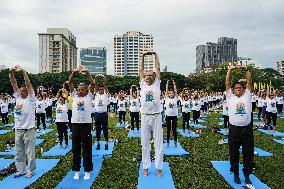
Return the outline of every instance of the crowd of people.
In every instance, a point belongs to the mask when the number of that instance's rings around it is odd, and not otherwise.
[[[96,130],[96,150],[101,150],[101,136],[102,132],[105,140],[104,150],[108,150],[109,132],[108,122],[109,114],[118,113],[118,124],[126,127],[126,116],[129,111],[130,129],[134,134],[135,128],[141,136],[143,175],[148,176],[148,171],[151,165],[150,152],[151,148],[150,139],[153,130],[155,153],[155,165],[158,177],[163,175],[163,125],[166,129],[166,148],[170,147],[170,137],[172,132],[175,147],[177,147],[177,137],[178,119],[181,118],[183,132],[190,132],[190,123],[198,124],[201,117],[214,109],[219,109],[223,108],[224,128],[228,129],[229,137],[229,149],[231,170],[234,174],[234,181],[239,184],[239,147],[243,147],[244,170],[246,184],[251,184],[249,176],[252,172],[254,152],[253,123],[253,114],[263,121],[263,128],[275,131],[278,114],[283,112],[283,94],[276,91],[264,91],[254,92],[250,72],[243,67],[230,66],[226,78],[226,90],[222,92],[210,92],[191,90],[190,88],[178,89],[174,80],[167,80],[166,91],[161,91],[160,64],[158,55],[154,51],[143,54],[140,66],[140,86],[132,85],[127,92],[122,90],[112,94],[108,89],[105,75],[92,76],[86,67],[81,66],[73,70],[67,82],[63,84],[62,89],[55,91],[51,89],[44,90],[41,86],[35,92],[25,70],[18,65],[10,70],[10,80],[14,91],[14,95],[0,94],[0,111],[3,124],[9,124],[8,113],[10,108],[14,113],[15,145],[16,150],[15,159],[17,171],[14,175],[15,178],[24,175],[28,178],[32,177],[36,170],[35,153],[35,132],[41,132],[40,124],[46,131],[47,126],[46,122],[55,123],[57,127],[59,143],[62,148],[67,148],[69,139],[68,132],[72,133],[72,150],[73,156],[72,169],[75,173],[73,179],[80,179],[81,156],[83,156],[84,180],[90,179],[90,173],[93,169],[92,154],[92,130]],[[235,70],[245,70],[246,83],[238,82],[232,86],[232,75]],[[155,56],[155,71],[144,70],[144,58],[147,54]],[[74,77],[83,72],[90,83],[80,83],[75,89],[74,82]],[[15,72],[23,72],[25,84],[19,87],[14,76]],[[26,167],[26,157],[29,163]]]

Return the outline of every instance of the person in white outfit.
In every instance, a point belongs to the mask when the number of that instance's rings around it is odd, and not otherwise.
[[[143,174],[144,176],[148,176],[148,170],[151,165],[150,152],[151,146],[150,142],[151,132],[153,129],[153,133],[155,152],[155,166],[157,170],[157,175],[162,177],[163,159],[163,139],[162,120],[160,110],[161,103],[160,100],[161,91],[160,86],[160,66],[159,59],[157,53],[153,52],[149,52],[143,54],[142,60],[140,66],[140,77],[141,99],[141,134],[142,152]],[[144,78],[144,59],[146,55],[155,55],[156,73],[152,71],[147,71]]]

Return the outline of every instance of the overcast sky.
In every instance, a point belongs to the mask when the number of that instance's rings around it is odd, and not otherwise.
[[[276,68],[276,61],[284,57],[284,0],[278,0],[169,0],[53,0],[0,0],[0,65],[10,66],[17,64],[23,65],[30,72],[38,72],[38,33],[46,32],[47,27],[67,27],[77,38],[77,48],[100,46],[107,46],[108,54],[108,74],[113,74],[113,38],[115,34],[120,34],[130,31],[139,31],[145,34],[152,34],[154,38],[154,48],[160,54],[161,67],[168,66],[168,70],[186,75],[195,70],[195,47],[206,42],[217,42],[217,38],[222,36],[238,38],[238,56],[254,58],[264,67],[271,67]]]

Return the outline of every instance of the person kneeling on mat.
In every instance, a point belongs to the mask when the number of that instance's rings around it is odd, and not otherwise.
[[[94,81],[88,70],[85,67],[81,66],[75,69],[70,76],[69,81],[69,86],[73,101],[72,108],[72,116],[71,120],[72,126],[72,145],[73,159],[72,170],[75,171],[74,179],[79,179],[80,172],[81,156],[81,145],[83,149],[83,164],[85,173],[84,180],[90,179],[90,173],[93,169],[92,156],[92,133],[91,135],[92,126],[91,109],[93,96],[95,85]],[[89,89],[84,83],[80,83],[76,91],[74,87],[74,75],[80,72],[85,72],[87,76],[90,83]]]
[[[232,72],[236,67],[229,67],[226,78],[226,91],[228,108],[229,124],[230,122],[228,140],[229,146],[230,164],[231,166],[230,171],[234,173],[234,183],[240,184],[241,182],[239,176],[239,152],[240,146],[242,146],[243,160],[243,171],[245,178],[246,185],[251,183],[249,176],[252,172],[253,168],[254,148],[254,143],[253,128],[251,124],[252,107],[251,100],[251,93],[253,89],[253,84],[250,72],[247,69],[246,74],[246,88],[242,82],[237,82],[234,86],[233,91],[231,88],[231,84]],[[239,70],[242,67],[238,66]]]
[[[143,174],[144,176],[148,176],[148,170],[151,165],[150,152],[151,146],[150,142],[151,132],[153,130],[155,153],[155,166],[157,170],[157,175],[162,177],[163,159],[163,137],[162,120],[160,110],[160,104],[161,106],[160,97],[161,93],[160,84],[160,66],[159,59],[156,52],[149,52],[143,54],[140,66],[139,74],[140,76],[141,100],[141,136],[142,152]],[[146,55],[155,55],[156,73],[152,71],[147,71],[144,79],[144,59]]]

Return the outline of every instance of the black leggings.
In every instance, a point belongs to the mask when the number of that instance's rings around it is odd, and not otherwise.
[[[139,130],[139,112],[130,112],[131,122],[131,130],[134,130],[134,120],[136,124],[137,130]]]
[[[4,125],[7,124],[8,124],[9,120],[8,116],[8,112],[6,113],[1,113],[2,121]]]
[[[170,136],[170,132],[171,130],[173,131],[174,141],[177,142],[177,116],[166,116],[167,133],[167,143],[169,143]]]
[[[274,128],[276,125],[277,113],[267,112],[267,124],[269,127],[271,123],[271,119],[272,120]]]
[[[193,120],[194,124],[198,124],[198,120],[200,117],[200,111],[193,110]]]
[[[38,127],[40,126],[40,122],[42,122],[44,130],[45,129],[46,129],[45,117],[45,113],[36,113],[37,125],[37,129],[41,129]]]
[[[182,127],[183,125],[183,130],[185,130],[185,126],[186,124],[188,131],[189,129],[189,124],[190,116],[190,112],[184,113],[186,112],[182,112],[183,122]]]
[[[228,128],[229,124],[229,116],[227,115],[223,115],[224,121],[224,128]]]
[[[282,113],[283,109],[283,104],[277,104],[277,109],[278,113]]]
[[[63,136],[64,134],[65,144],[68,145],[68,132],[67,134],[68,125],[67,127],[68,123],[62,122],[58,122],[56,123],[57,127],[58,135],[60,145],[62,145],[63,140]]]
[[[124,111],[119,111],[119,120],[120,124],[123,119],[123,122],[125,122],[125,118],[126,112]]]
[[[113,103],[113,113],[117,113],[117,103]]]
[[[261,117],[262,109],[262,107],[258,107],[258,119],[262,118]]]

